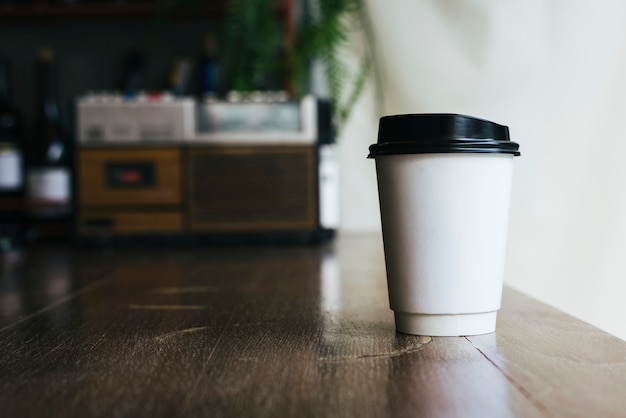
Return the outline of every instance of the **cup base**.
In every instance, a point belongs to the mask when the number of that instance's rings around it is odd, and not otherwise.
[[[471,314],[421,314],[401,312],[395,311],[395,322],[397,331],[405,334],[429,336],[460,336],[485,334],[495,332],[496,324],[497,311]]]

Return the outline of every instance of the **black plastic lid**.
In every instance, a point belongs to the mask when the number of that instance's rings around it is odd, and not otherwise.
[[[437,153],[504,153],[516,156],[520,155],[518,143],[510,141],[508,127],[485,120],[469,116],[457,114],[407,114],[387,116],[380,118],[377,144],[370,145],[368,159],[383,155]]]

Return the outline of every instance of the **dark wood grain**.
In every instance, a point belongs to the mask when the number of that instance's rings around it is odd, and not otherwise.
[[[587,417],[592,416],[624,416],[626,412],[626,399],[624,393],[626,374],[626,343],[566,314],[542,304],[534,303],[527,297],[517,292],[509,291],[505,294],[506,315],[502,315],[498,323],[498,334],[469,337],[474,346],[479,350],[516,385],[528,393],[528,397],[543,411],[559,411],[559,415]]]
[[[153,417],[233,416],[464,417],[621,416],[626,407],[622,389],[626,383],[626,343],[513,290],[506,289],[497,333],[477,337],[433,338],[396,334],[392,314],[388,307],[382,246],[378,236],[342,235],[334,244],[319,246],[231,247],[188,247],[34,248],[23,254],[3,254],[0,281],[0,417],[62,416]]]

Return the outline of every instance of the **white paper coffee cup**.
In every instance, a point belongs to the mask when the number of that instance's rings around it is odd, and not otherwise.
[[[390,306],[394,312],[397,331],[410,334],[437,336],[477,335],[495,331],[497,314],[501,300],[513,162],[513,157],[519,155],[518,145],[508,140],[508,128],[488,121],[461,115],[403,115],[381,118],[378,143],[370,147],[370,157],[375,158],[377,173]]]

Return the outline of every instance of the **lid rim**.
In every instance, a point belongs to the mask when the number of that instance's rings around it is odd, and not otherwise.
[[[382,155],[441,153],[493,153],[512,154],[515,156],[520,156],[519,147],[517,143],[509,141],[452,141],[448,142],[436,141],[421,142],[417,143],[403,142],[387,142],[378,144],[374,144],[369,147],[370,153],[367,158],[371,158]]]
[[[513,150],[493,149],[461,149],[455,150],[449,149],[447,150],[437,150],[418,152],[384,152],[372,153],[368,154],[367,158],[372,159],[378,157],[386,156],[403,155],[413,155],[436,154],[504,154],[511,155],[515,157],[521,156],[521,152]]]

